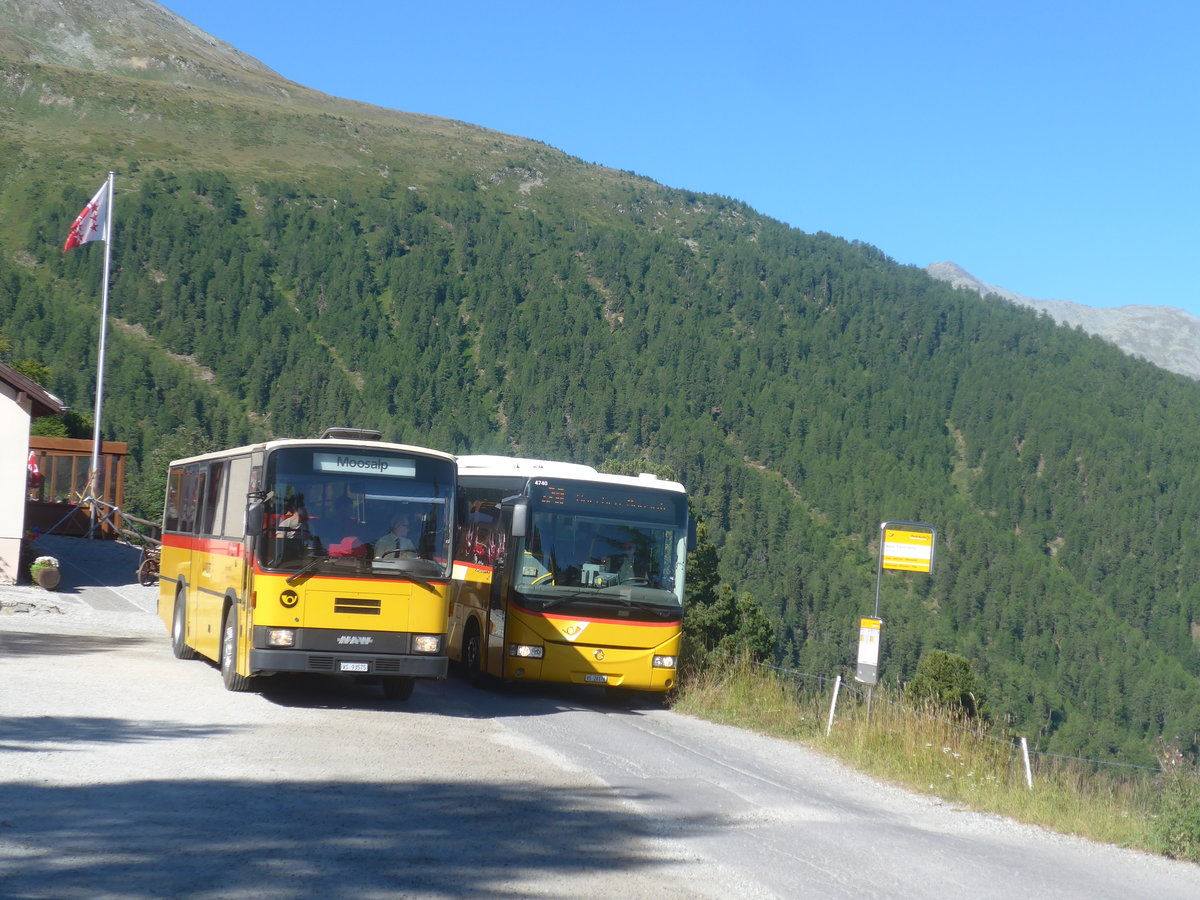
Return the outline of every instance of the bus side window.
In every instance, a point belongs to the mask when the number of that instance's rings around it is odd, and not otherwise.
[[[230,462],[229,486],[225,508],[224,523],[221,530],[222,536],[240,540],[244,535],[246,504],[245,498],[249,492],[250,457],[234,457]]]
[[[228,464],[228,460],[217,460],[210,465],[208,475],[208,485],[205,497],[203,519],[199,532],[206,535],[218,533],[218,527],[223,522],[225,501]]]
[[[182,488],[183,471],[179,469],[173,469],[169,472],[164,509],[163,531],[174,531],[178,529]]]
[[[198,523],[199,508],[203,497],[204,475],[197,465],[190,465],[183,472],[179,502],[179,515],[176,529],[181,533],[188,534],[194,533]]]

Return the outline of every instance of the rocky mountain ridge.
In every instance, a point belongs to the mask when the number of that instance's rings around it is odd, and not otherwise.
[[[3,0],[0,4],[0,58],[152,79],[182,86],[201,86],[237,92],[288,96],[294,93],[317,93],[289,81],[249,55],[207,33],[152,0],[89,0],[85,3],[56,0]]]
[[[983,282],[952,261],[931,263],[925,270],[934,278],[976,292],[982,296],[996,296],[1012,303],[1042,311],[1062,325],[1082,328],[1085,332],[1109,341],[1126,353],[1145,359],[1166,370],[1200,381],[1200,319],[1174,307],[1134,305],[1111,308],[1095,308],[1066,300],[1038,300]]]

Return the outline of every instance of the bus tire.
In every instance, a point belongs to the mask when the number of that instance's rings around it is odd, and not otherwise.
[[[176,658],[187,660],[196,659],[200,656],[195,650],[186,644],[186,603],[182,587],[176,594],[173,612],[171,635],[171,645],[173,653]]]
[[[402,702],[409,700],[412,695],[415,684],[415,678],[407,676],[389,677],[382,680],[382,689],[385,699]]]
[[[465,629],[462,647],[462,663],[465,677],[470,685],[481,688],[483,679],[482,658],[482,643],[480,630],[476,620],[471,617]]]
[[[251,689],[251,678],[237,673],[236,668],[238,645],[236,611],[235,606],[229,606],[223,616],[220,649],[220,666],[223,683],[227,690],[237,692],[245,692]]]

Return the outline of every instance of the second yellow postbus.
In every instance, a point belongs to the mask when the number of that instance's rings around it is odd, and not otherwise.
[[[460,512],[456,541],[448,652],[473,680],[484,673],[508,681],[535,681],[601,685],[619,691],[666,692],[676,685],[690,529],[687,498],[683,485],[646,474],[637,477],[603,474],[588,466],[540,460],[490,456],[461,456],[457,458]]]

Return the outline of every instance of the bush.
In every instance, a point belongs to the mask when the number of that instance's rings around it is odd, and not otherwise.
[[[1172,858],[1200,863],[1200,774],[1194,762],[1189,762],[1177,745],[1160,740],[1159,762],[1162,770],[1159,805],[1152,827],[1152,837],[1159,852]]]
[[[905,689],[905,698],[916,705],[928,703],[952,713],[962,715],[968,718],[985,717],[986,711],[981,689],[976,680],[969,660],[959,655],[934,649],[923,656],[918,663],[916,675]]]
[[[685,670],[693,674],[713,665],[715,660],[739,659],[745,657],[752,661],[762,661],[771,657],[775,643],[774,628],[758,603],[748,594],[736,595],[730,585],[721,584],[715,602],[708,604],[697,602],[685,608],[682,656]]]
[[[685,678],[692,677],[721,662],[745,657],[753,662],[769,659],[774,651],[776,640],[774,628],[759,603],[748,594],[735,595],[734,589],[728,584],[721,582],[718,570],[716,549],[708,539],[707,526],[699,519],[697,526],[697,546],[689,556],[687,602],[685,608],[681,654],[681,670]]]

